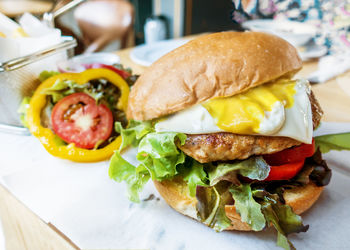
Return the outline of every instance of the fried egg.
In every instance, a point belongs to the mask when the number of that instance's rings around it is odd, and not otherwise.
[[[156,123],[155,128],[157,132],[179,132],[189,134],[202,134],[222,132],[229,132],[237,134],[275,136],[283,136],[292,138],[305,143],[311,143],[313,129],[311,105],[308,95],[310,91],[309,83],[305,80],[280,80],[275,82],[264,84],[237,95],[226,97],[213,98],[203,103],[195,105],[188,109],[181,111],[162,119]]]

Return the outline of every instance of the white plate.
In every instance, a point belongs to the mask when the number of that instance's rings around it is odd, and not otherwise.
[[[179,47],[188,42],[189,40],[180,39],[178,40],[166,40],[153,43],[140,45],[136,47],[131,51],[130,56],[133,61],[141,65],[145,66],[149,66],[154,62],[164,55],[178,47]]]
[[[303,61],[305,61],[321,57],[325,55],[326,55],[328,50],[326,46],[322,45],[317,45],[313,43],[311,44],[309,44],[304,47],[299,48],[299,54]]]
[[[244,28],[249,29],[253,31],[259,31],[271,33],[281,37],[288,41],[295,46],[301,46],[305,44],[311,40],[316,34],[316,28],[309,24],[294,21],[282,20],[265,19],[261,20],[252,20],[244,22],[242,25]]]

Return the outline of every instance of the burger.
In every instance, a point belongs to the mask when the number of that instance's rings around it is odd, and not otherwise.
[[[128,186],[129,198],[133,201],[139,202],[139,193],[148,180],[152,179],[159,193],[173,209],[219,231],[225,230],[260,231],[267,227],[275,227],[278,233],[277,244],[287,249],[294,248],[287,236],[291,233],[304,232],[308,229],[299,215],[310,208],[318,199],[325,185],[329,183],[331,172],[321,155],[318,140],[313,138],[313,130],[319,126],[322,115],[322,111],[306,80],[293,78],[302,67],[302,62],[296,49],[285,40],[270,34],[255,32],[222,32],[199,37],[165,55],[153,64],[141,75],[130,92],[127,113],[130,125],[124,129],[118,122],[115,127],[122,137],[121,147],[113,156],[110,163],[109,176],[119,182],[125,181]],[[133,165],[122,157],[123,150],[129,146],[137,147],[138,165]]]

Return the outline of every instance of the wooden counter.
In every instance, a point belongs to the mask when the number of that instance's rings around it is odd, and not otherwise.
[[[52,226],[45,223],[8,192],[5,188],[0,185],[0,214],[4,229],[7,250],[28,249],[44,250],[49,249],[57,249],[64,250],[79,249],[66,237]],[[332,80],[322,84],[314,85],[313,89],[321,105],[325,112],[324,121],[350,122],[350,73],[340,78],[341,81]],[[126,66],[132,68],[135,73],[140,74],[146,68],[132,62],[129,56],[130,49],[126,49],[116,53],[121,57],[121,62]],[[298,74],[301,76],[306,76],[317,68],[317,61],[305,63],[303,70]]]

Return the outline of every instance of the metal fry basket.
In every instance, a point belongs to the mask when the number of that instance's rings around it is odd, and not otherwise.
[[[71,37],[63,37],[62,42],[46,49],[22,57],[16,58],[0,64],[0,131],[22,134],[28,134],[28,130],[21,125],[20,116],[17,111],[23,98],[26,96],[31,96],[39,83],[38,76],[44,70],[57,70],[57,62],[61,61],[73,56],[73,49],[77,44],[76,40]]]

